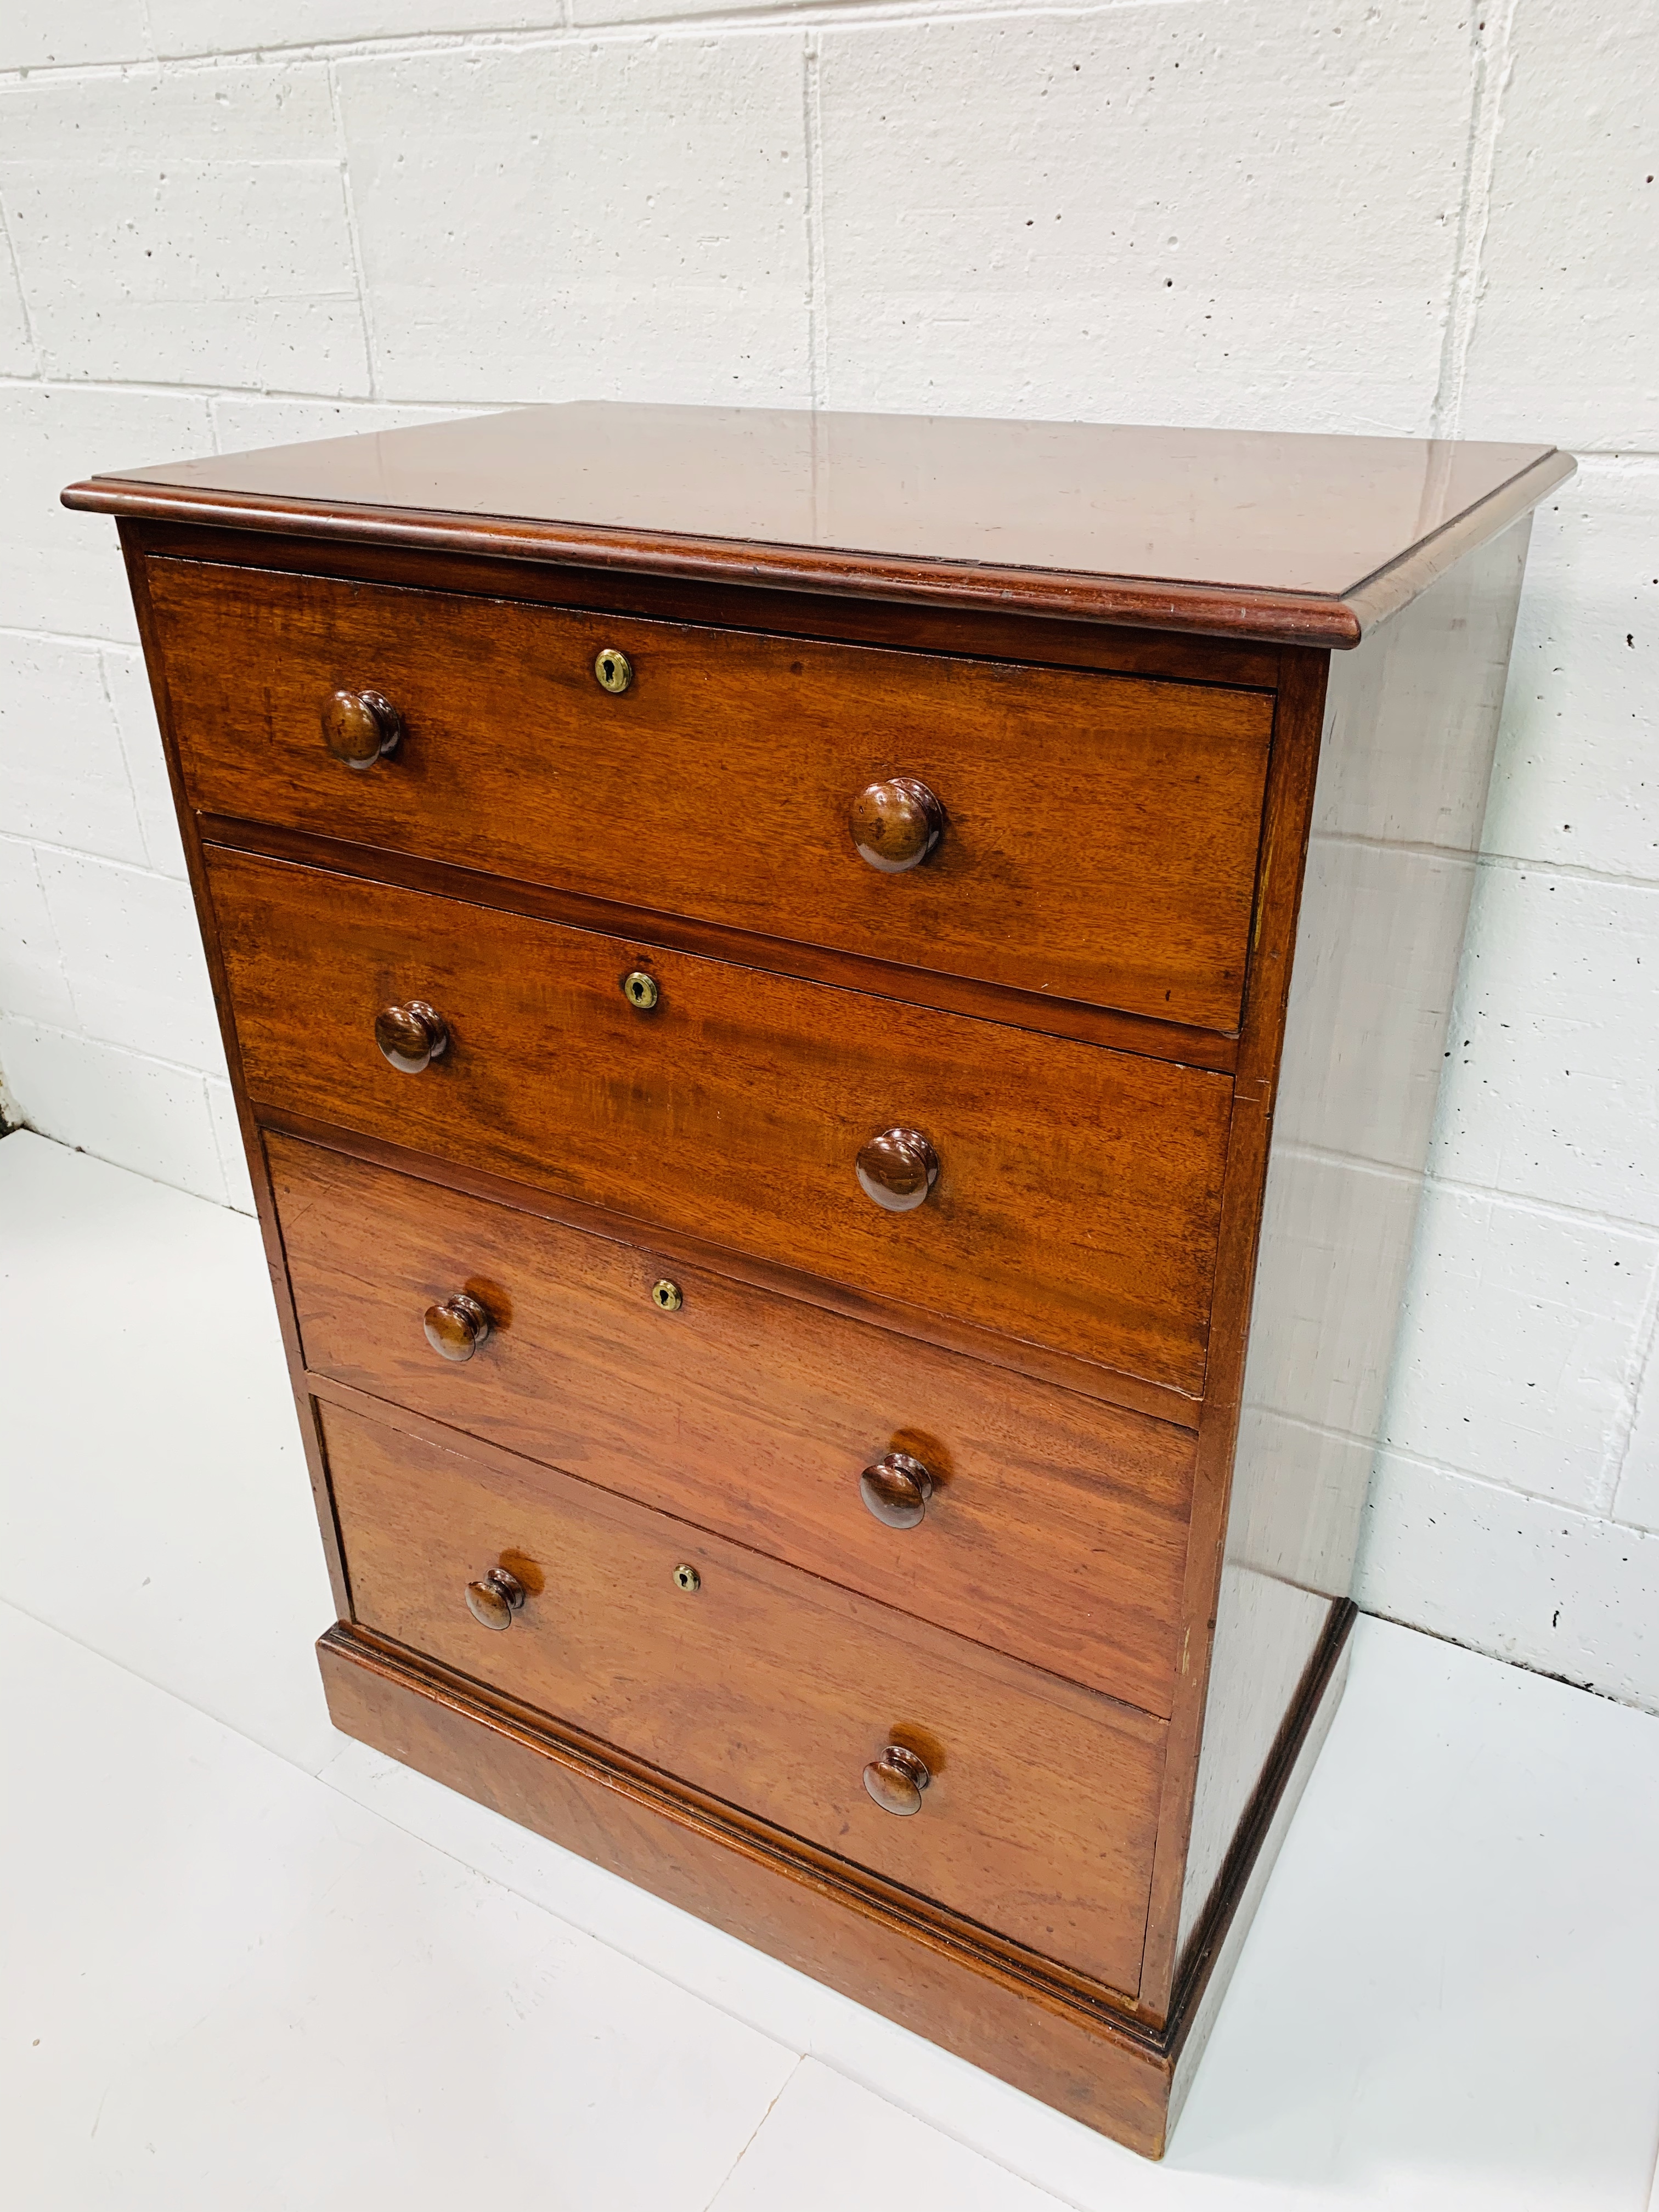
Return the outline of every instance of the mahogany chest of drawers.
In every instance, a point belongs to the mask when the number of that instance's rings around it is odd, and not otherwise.
[[[1159,2152],[1340,1691],[1352,1565],[1426,1148],[1532,509],[1572,466],[1548,448],[614,406],[565,406],[94,478],[64,498],[118,516],[282,1316],[339,1616],[318,1648],[337,1725],[778,1954],[1143,2151]]]

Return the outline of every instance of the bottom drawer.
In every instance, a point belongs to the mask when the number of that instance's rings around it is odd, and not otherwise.
[[[1134,1994],[1139,1982],[1165,1735],[1163,1724],[1115,1701],[990,1653],[658,1513],[505,1454],[466,1456],[337,1407],[320,1408],[356,1619],[362,1625],[607,1741],[699,1789],[1116,1990]],[[873,1801],[864,1778],[894,1745],[927,1770],[914,1817],[898,1817]],[[505,1634],[478,1626],[466,1606],[467,1586],[501,1565],[528,1594]]]

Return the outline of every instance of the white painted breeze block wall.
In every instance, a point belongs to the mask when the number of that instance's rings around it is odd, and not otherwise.
[[[1659,768],[1653,753],[1659,575],[1659,153],[1649,122],[1659,80],[1659,15],[1564,0],[1414,1],[1182,0],[1109,6],[848,4],[734,9],[690,0],[11,0],[0,15],[0,423],[3,455],[0,1058],[15,1116],[63,1140],[233,1206],[249,1200],[112,527],[58,507],[61,484],[90,471],[531,400],[614,397],[1555,441],[1582,455],[1581,474],[1539,515],[1360,1595],[1376,1611],[1659,1709]]]

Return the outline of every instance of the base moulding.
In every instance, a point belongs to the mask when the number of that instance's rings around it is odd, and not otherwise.
[[[1077,1990],[1033,1958],[1028,1972],[976,1946],[972,1932],[869,1895],[786,1835],[729,1818],[650,1769],[630,1766],[468,1681],[345,1623],[328,1630],[317,1649],[331,1719],[340,1730],[745,1942],[1151,2158],[1162,2155],[1270,1869],[1341,1694],[1354,1607],[1338,1604],[1185,1963],[1169,2021],[1158,2028]]]

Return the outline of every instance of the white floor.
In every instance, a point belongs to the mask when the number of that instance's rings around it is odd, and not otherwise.
[[[1659,1722],[1405,1631],[1361,1622],[1351,1688],[1268,1893],[1169,2159],[1156,2169],[766,1960],[332,1733],[309,1648],[331,1614],[256,1231],[248,1220],[25,1134],[0,1142],[0,1364],[6,1429],[0,1534],[0,2203],[29,2212],[253,2212],[506,2203],[601,2212],[1231,2212],[1264,2207],[1646,2208],[1659,2141]]]

